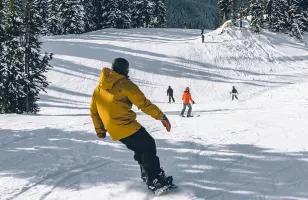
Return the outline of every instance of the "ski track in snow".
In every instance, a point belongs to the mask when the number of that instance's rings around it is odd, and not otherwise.
[[[122,30],[108,29],[80,35],[55,36],[43,38],[44,49],[54,53],[53,69],[46,75],[51,83],[47,93],[41,95],[40,105],[42,109],[39,115],[0,115],[0,200],[21,200],[104,199],[108,200],[127,199],[137,200],[158,199],[198,200],[202,199],[271,200],[281,199],[298,200],[308,199],[308,142],[307,138],[308,98],[308,47],[285,35],[265,31],[257,36],[246,30],[235,30],[227,27],[223,30],[207,31],[205,43],[201,44],[200,30],[162,29],[140,29]],[[139,179],[139,168],[132,155],[120,142],[112,142],[109,137],[104,140],[97,140],[88,113],[89,102],[101,68],[109,65],[115,57],[126,57],[131,63],[130,78],[139,85],[146,95],[166,113],[172,124],[172,133],[166,133],[160,123],[154,120],[137,110],[138,119],[155,138],[161,163],[168,175],[173,175],[176,183],[180,187],[178,191],[156,198]],[[197,104],[193,105],[193,112],[201,117],[186,118],[179,117],[181,93],[186,86],[191,87],[192,95]],[[166,91],[168,84],[174,88],[176,104],[167,104]],[[239,89],[239,101],[230,102],[229,93],[233,84]]]
[[[65,181],[69,179],[79,175],[82,173],[84,173],[89,172],[89,171],[98,169],[110,163],[108,161],[107,163],[99,164],[98,166],[90,167],[86,167],[87,165],[98,164],[96,163],[88,163],[84,165],[76,166],[74,168],[68,169],[63,171],[63,170],[50,174],[45,177],[44,177],[39,181],[30,185],[27,185],[23,187],[19,193],[8,199],[14,199],[22,195],[26,192],[30,190],[35,190],[35,187],[39,185],[44,184],[44,182],[52,178],[53,179],[57,179],[54,184],[54,185],[51,190],[47,192],[43,195],[40,198],[40,200],[46,199],[51,192],[59,185]]]

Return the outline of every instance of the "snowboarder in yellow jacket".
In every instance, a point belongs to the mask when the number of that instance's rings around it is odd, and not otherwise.
[[[132,109],[133,103],[141,110],[155,119],[160,120],[167,130],[169,132],[171,128],[170,122],[160,109],[149,100],[148,100],[139,88],[128,78],[129,64],[127,60],[123,58],[116,58],[112,65],[112,69],[107,68],[103,68],[98,85],[95,89],[93,94],[90,108],[90,112],[97,135],[100,138],[106,138],[106,133],[107,131],[113,140],[119,140],[135,153],[134,158],[140,164],[141,172],[141,177],[147,184],[149,189],[154,191],[169,184],[172,184],[172,177],[166,177],[163,170],[161,169],[159,159],[156,153],[156,146],[155,141],[151,135],[136,121],[136,113]]]

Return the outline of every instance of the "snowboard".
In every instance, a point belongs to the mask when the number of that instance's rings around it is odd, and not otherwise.
[[[168,185],[158,189],[154,191],[153,192],[155,196],[159,196],[164,195],[177,190],[178,188],[179,187],[174,184],[170,184],[172,185]]]
[[[181,116],[180,114],[180,117],[187,118],[200,117],[200,115],[199,114],[195,114],[195,115],[187,117],[188,116]]]

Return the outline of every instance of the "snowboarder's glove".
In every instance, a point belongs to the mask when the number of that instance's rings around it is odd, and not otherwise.
[[[167,117],[165,116],[167,115],[163,115],[163,119],[162,117],[161,121],[163,125],[166,129],[169,133],[171,129],[171,125]]]
[[[192,101],[193,104],[195,104],[195,101]]]
[[[95,129],[96,133],[98,138],[102,138],[102,139],[106,137],[106,130],[104,129]]]

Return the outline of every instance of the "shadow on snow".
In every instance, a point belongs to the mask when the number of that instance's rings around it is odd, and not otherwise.
[[[235,144],[229,145],[219,145],[203,144],[187,141],[170,142],[163,139],[157,139],[158,153],[162,165],[167,173],[174,176],[176,182],[180,187],[182,192],[191,192],[196,197],[202,199],[235,199],[239,200],[256,199],[293,199],[308,198],[308,152],[280,153],[267,149],[252,145]],[[74,131],[68,132],[62,130],[45,128],[45,129],[15,131],[11,130],[0,130],[0,177],[14,177],[27,180],[29,183],[20,188],[19,193],[11,194],[8,199],[14,199],[43,186],[50,186],[40,191],[40,200],[46,199],[52,192],[58,188],[69,190],[78,190],[82,186],[88,188],[99,185],[108,184],[120,184],[125,181],[129,183],[125,185],[126,192],[133,191],[145,192],[150,199],[150,194],[139,178],[139,168],[133,158],[133,154],[118,142],[113,142],[108,138],[101,142],[92,134]],[[114,194],[119,196],[124,194]]]

